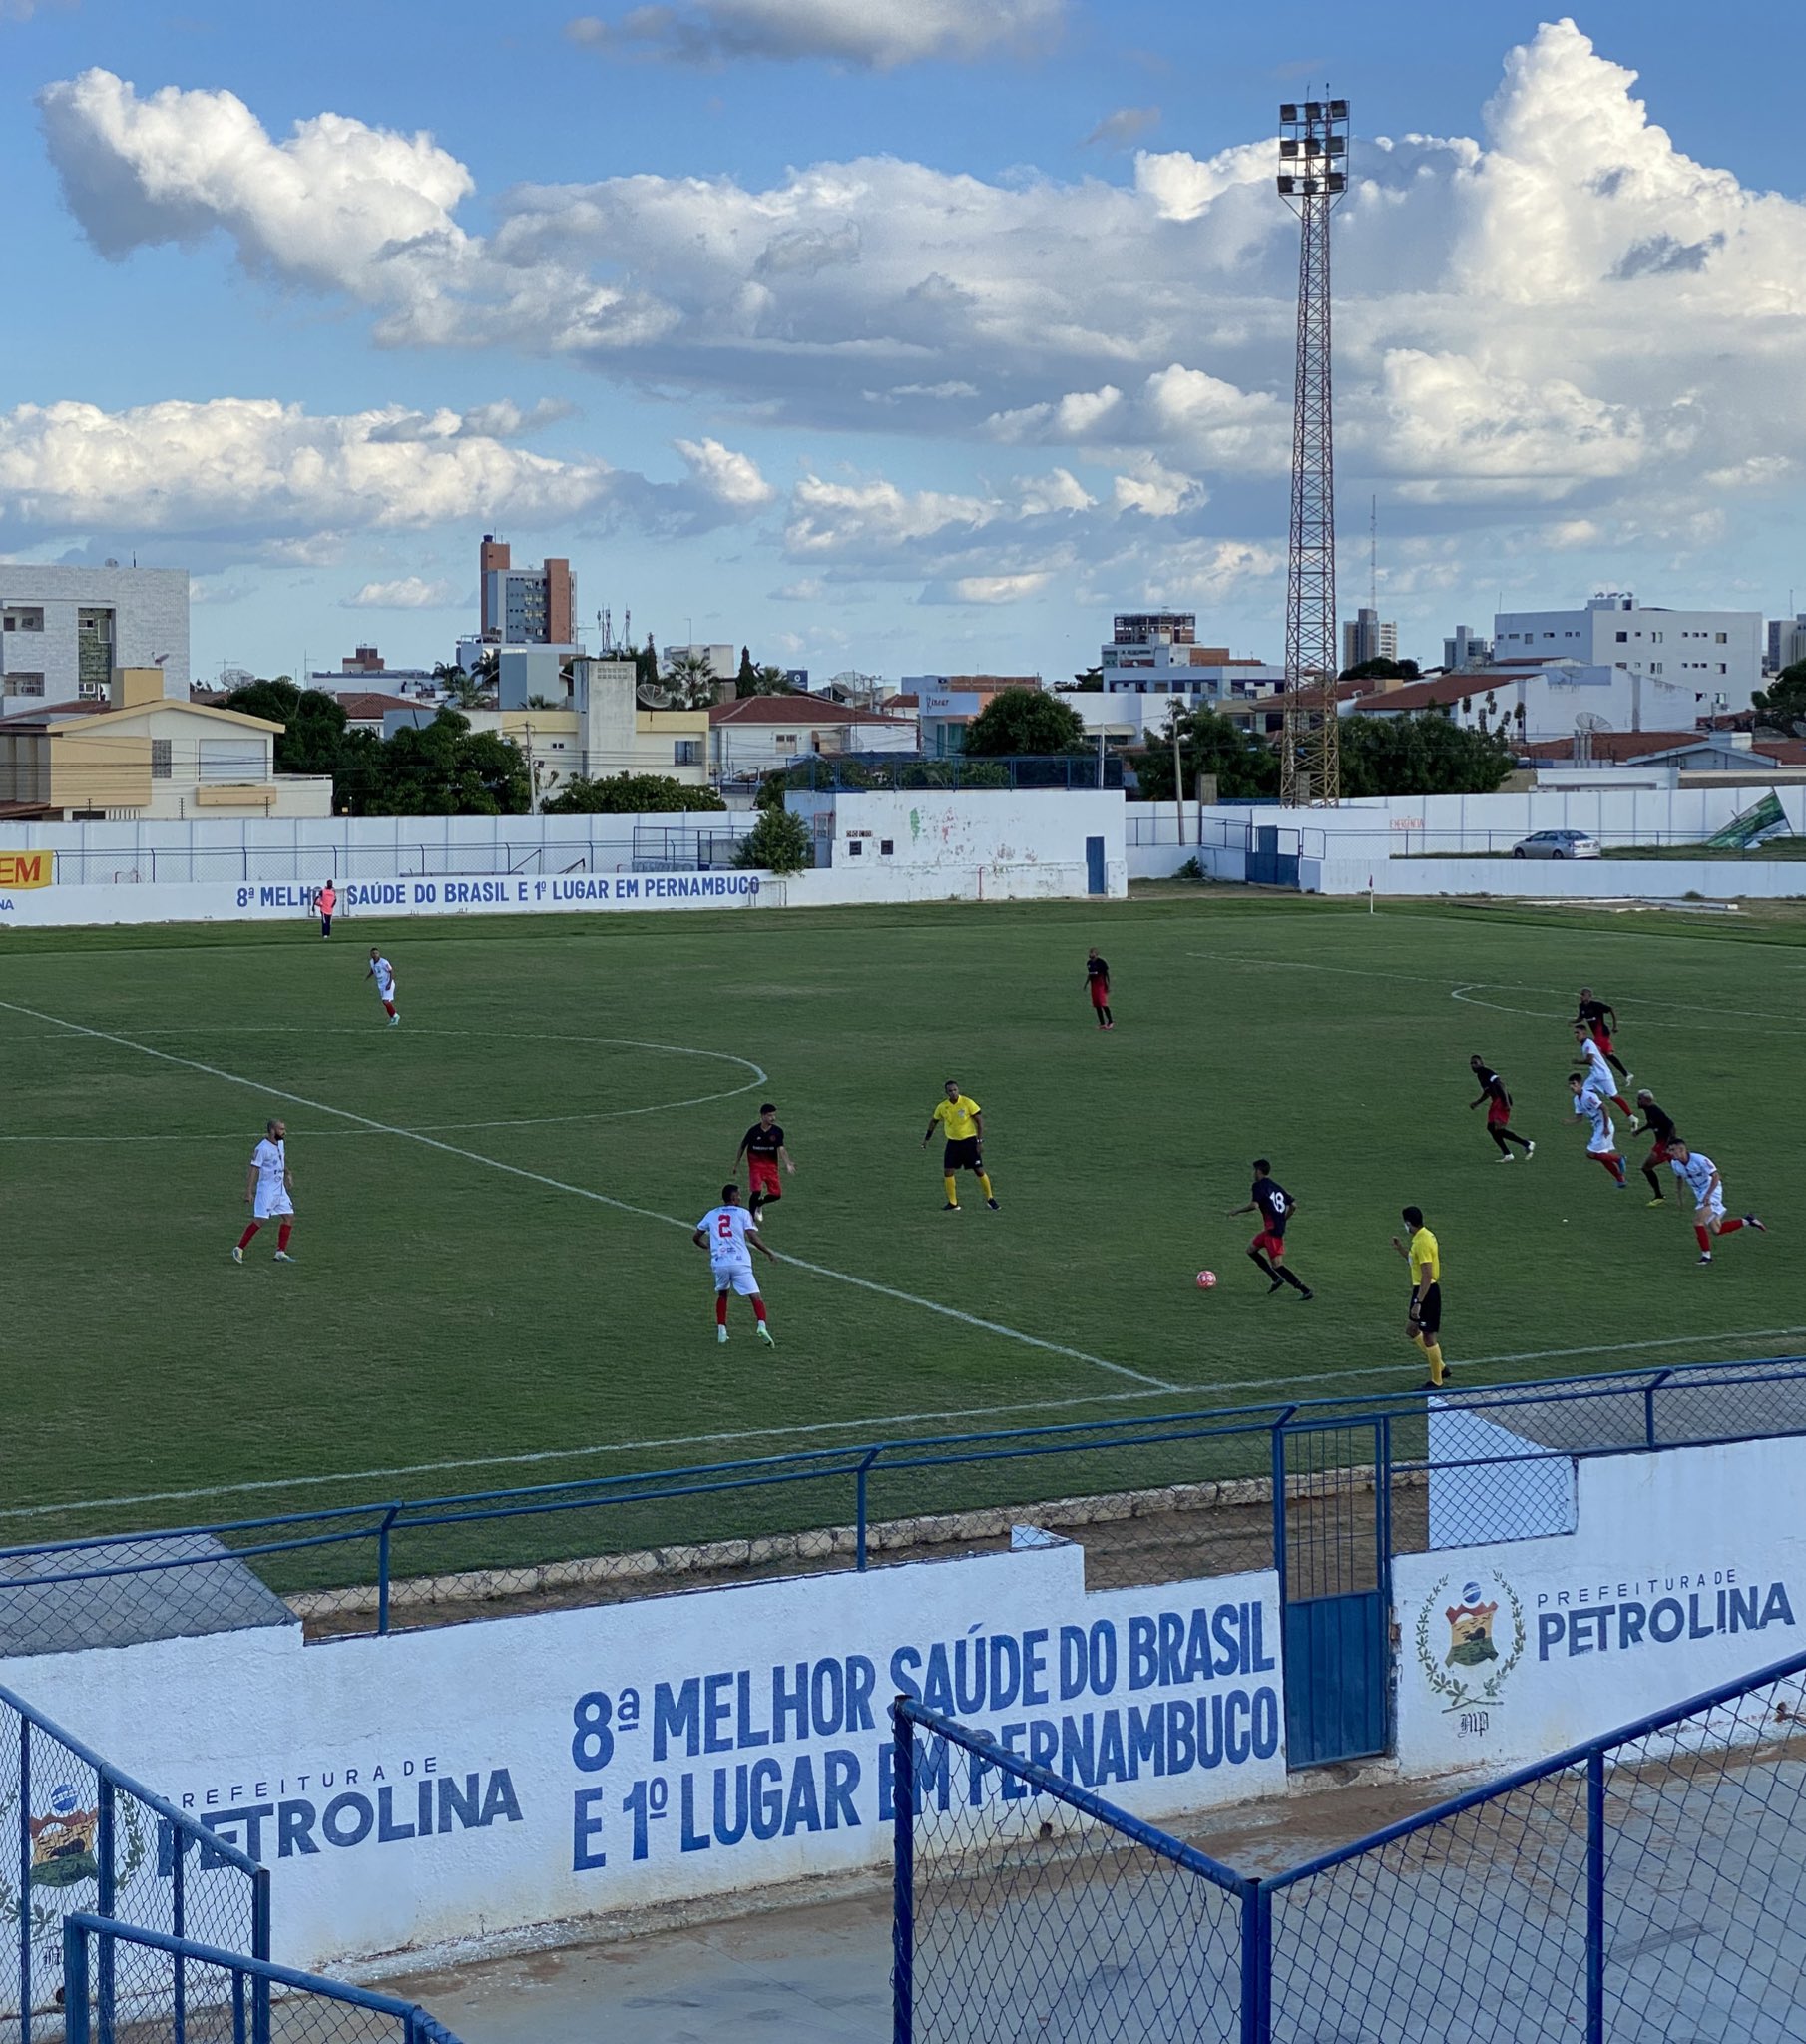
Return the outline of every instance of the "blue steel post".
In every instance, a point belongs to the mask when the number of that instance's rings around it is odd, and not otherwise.
[[[1644,1418],[1645,1446],[1651,1449],[1657,1446],[1655,1415],[1655,1394],[1665,1383],[1673,1372],[1664,1369],[1655,1375],[1644,1388]]]
[[[65,1920],[63,1935],[63,1961],[65,2044],[91,2044],[89,1967],[87,1934],[79,1924]],[[22,2003],[20,2032],[21,2040],[29,2039],[31,2026],[29,2008]]]
[[[19,1795],[17,1848],[18,1899],[17,1920],[20,2028],[21,2044],[29,2044],[32,2008],[32,1926],[30,1900],[32,1862],[31,1809],[31,1722],[21,1716],[19,1727]]]
[[[863,1572],[868,1566],[867,1543],[867,1475],[881,1450],[875,1447],[867,1451],[859,1463],[856,1474],[856,1567]]]
[[[1587,1758],[1586,1906],[1586,2044],[1604,2044],[1605,1883],[1606,1828],[1605,1819],[1605,1766],[1603,1750],[1595,1749]]]
[[[900,1698],[892,1706],[894,1786],[893,1935],[893,2044],[913,2044],[914,1838],[914,1727]]]
[[[390,1573],[390,1538],[398,1507],[390,1506],[385,1513],[378,1532],[378,1635],[386,1635],[389,1627]]]
[[[180,1848],[183,1841],[172,1832],[172,1930],[175,1937],[182,1938],[187,1936],[186,1881],[187,1853]],[[174,2044],[186,2044],[186,1958],[179,1953],[174,1960],[173,1996],[174,2010]]]
[[[1240,1938],[1240,2044],[1268,2044],[1270,2033],[1271,1925],[1270,1898],[1260,1880],[1251,1880],[1242,1891]]]
[[[115,1785],[103,1774],[98,1779],[98,1852],[97,1913],[110,1919],[117,1918],[117,1839]],[[113,2044],[115,2011],[115,1956],[112,1939],[102,1937],[97,1952],[96,1980],[100,2044]]]
[[[259,1864],[253,1876],[250,1956],[267,1962],[271,1955],[271,1915],[270,1874],[267,1866]]]
[[[243,1973],[234,1971],[231,1977],[232,2017],[232,2044],[247,2044],[247,2036],[245,2014],[245,1979]]]

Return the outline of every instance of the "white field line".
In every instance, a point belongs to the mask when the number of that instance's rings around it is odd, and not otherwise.
[[[686,1447],[716,1446],[811,1436],[831,1432],[856,1434],[867,1442],[893,1428],[1071,1409],[1083,1406],[1204,1394],[1220,1400],[1263,1389],[1293,1390],[1308,1384],[1334,1384],[1408,1372],[1413,1365],[1403,1360],[1382,1365],[1273,1378],[1243,1379],[971,1408],[905,1413],[829,1422],[793,1423],[764,1428],[611,1442],[572,1449],[547,1449],[494,1456],[450,1459],[337,1473],[259,1480],[0,1510],[0,1522],[149,1504],[311,1489],[409,1476],[539,1465]],[[1663,1337],[1627,1342],[1508,1353],[1461,1359],[1458,1372],[1493,1364],[1617,1354],[1680,1346],[1743,1345],[1806,1333],[1804,1324],[1725,1334]],[[1682,1370],[1722,1365],[1729,1357],[1676,1365]],[[1464,1379],[1456,1389],[1511,1388],[1470,1384]]]
[[[734,1064],[752,1075],[737,1087],[719,1092],[622,1109],[578,1111],[554,1115],[417,1125],[400,1131],[407,1135],[463,1133],[485,1129],[545,1126],[600,1119],[628,1118],[725,1101],[768,1083],[768,1074],[751,1060],[730,1053],[631,1039],[544,1033],[511,1032],[509,1041],[540,1041],[636,1048]],[[87,1136],[24,1132],[0,1135],[0,1143],[87,1144],[127,1144],[242,1141],[242,1130],[219,1134],[175,1133]],[[287,1025],[245,1025],[210,1034],[370,1035],[370,1029],[328,1028],[315,1031]],[[352,1137],[392,1133],[388,1129],[374,1126],[342,1129],[296,1131],[310,1137]],[[31,1040],[79,1040],[86,1033],[71,1024]],[[487,1036],[478,1031],[420,1030],[412,1034],[436,1039]],[[192,1030],[148,1030],[145,1036],[195,1034]]]
[[[693,1234],[695,1224],[442,1141],[422,1132],[404,1129],[128,1038],[67,1021],[15,1003],[0,1001],[0,1007],[177,1065],[217,1079],[321,1112],[559,1192]],[[1039,1337],[926,1298],[820,1266],[808,1265],[799,1268],[853,1286],[875,1291],[941,1316],[1047,1352],[1078,1360],[1115,1375],[1164,1392],[1176,1388],[1165,1381],[1068,1345]],[[785,1264],[798,1261],[773,1250],[772,1255]]]
[[[1445,976],[1402,973],[1313,962],[1263,958],[1240,954],[1191,952],[1186,955],[1207,963],[1254,967],[1260,969],[1312,971],[1442,987],[1458,1000],[1468,1000],[1474,990],[1557,994],[1567,998],[1565,990],[1529,983],[1507,982],[1449,982]],[[1752,1033],[1795,1035],[1799,1027],[1796,1019],[1769,1011],[1745,1011],[1639,995],[1635,1006],[1673,1008],[1689,1015],[1732,1018],[1771,1022],[1784,1026]],[[1572,1019],[1558,1011],[1537,1011],[1513,1008],[1501,1010],[1542,1019]],[[1697,1025],[1650,1018],[1639,1026],[1688,1027]],[[1486,1001],[1472,1001],[1471,1005],[1496,1006]]]

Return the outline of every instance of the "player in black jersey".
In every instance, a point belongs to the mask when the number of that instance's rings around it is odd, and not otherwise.
[[[1619,1022],[1612,1006],[1596,999],[1589,987],[1581,987],[1574,1025],[1585,1031],[1620,1078],[1627,1081],[1632,1076],[1615,1052],[1613,1038]]]
[[[736,1171],[742,1156],[747,1160],[750,1194],[748,1208],[756,1223],[766,1206],[783,1198],[778,1166],[786,1173],[794,1174],[795,1167],[785,1147],[784,1132],[775,1119],[776,1110],[772,1103],[763,1103],[758,1118],[742,1138],[733,1163]]]
[[[1470,1111],[1485,1103],[1487,1107],[1487,1130],[1499,1150],[1501,1161],[1513,1161],[1509,1144],[1516,1143],[1524,1149],[1527,1160],[1534,1154],[1535,1142],[1521,1136],[1510,1127],[1512,1100],[1498,1072],[1491,1067],[1476,1053],[1470,1057],[1470,1066],[1482,1090],[1478,1098],[1470,1103]]]
[[[1284,1233],[1296,1203],[1270,1176],[1270,1161],[1257,1158],[1251,1167],[1255,1175],[1248,1204],[1231,1211],[1228,1218],[1258,1212],[1261,1222],[1260,1231],[1249,1245],[1248,1256],[1270,1278],[1269,1297],[1288,1283],[1307,1300],[1314,1295],[1285,1263]]]
[[[1679,1139],[1675,1121],[1655,1100],[1647,1088],[1639,1090],[1636,1096],[1639,1113],[1652,1140],[1652,1147],[1640,1168],[1653,1196],[1647,1205],[1651,1207],[1665,1204],[1662,1183],[1656,1167],[1668,1161],[1672,1147]]]
[[[1086,985],[1099,1027],[1106,1030],[1114,1029],[1114,1017],[1111,1006],[1110,967],[1096,949],[1091,948],[1086,965]]]

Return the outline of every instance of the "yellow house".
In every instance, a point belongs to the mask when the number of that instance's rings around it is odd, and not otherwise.
[[[59,702],[0,720],[0,816],[49,820],[285,817],[323,817],[331,815],[331,778],[275,774],[272,750],[280,724],[165,696],[161,669],[114,669],[108,698]]]

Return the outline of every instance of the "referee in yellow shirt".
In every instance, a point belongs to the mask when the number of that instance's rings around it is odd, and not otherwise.
[[[1440,1284],[1440,1254],[1437,1239],[1427,1227],[1422,1209],[1409,1205],[1402,1210],[1402,1218],[1411,1232],[1408,1246],[1394,1235],[1391,1246],[1409,1263],[1413,1281],[1407,1323],[1407,1336],[1422,1349],[1430,1368],[1426,1389],[1442,1388],[1449,1373],[1440,1344],[1442,1300]]]
[[[983,1115],[978,1103],[962,1093],[956,1081],[945,1081],[945,1099],[936,1105],[922,1141],[925,1149],[939,1124],[945,1137],[943,1167],[946,1202],[943,1211],[959,1211],[956,1173],[963,1168],[976,1174],[990,1210],[1000,1208],[982,1161]]]

